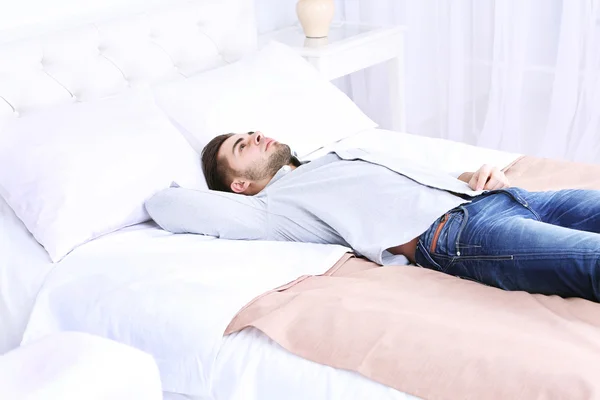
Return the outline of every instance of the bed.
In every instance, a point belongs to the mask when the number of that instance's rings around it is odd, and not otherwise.
[[[106,274],[105,284],[113,290],[127,286],[126,281],[110,281],[111,270],[119,279],[138,274],[151,286],[153,278],[175,287],[174,281],[193,287],[193,280],[217,292],[236,293],[237,301],[228,296],[221,313],[214,313],[215,323],[208,331],[202,325],[211,326],[210,315],[206,314],[182,330],[165,320],[163,327],[176,335],[205,333],[210,339],[197,341],[203,344],[204,368],[196,356],[182,357],[181,365],[170,365],[157,354],[153,354],[162,373],[162,385],[166,398],[249,398],[249,393],[256,393],[257,398],[281,397],[282,391],[289,392],[289,385],[274,386],[268,377],[276,370],[271,365],[247,362],[259,354],[279,356],[286,369],[281,370],[282,384],[286,378],[291,386],[296,384],[298,399],[323,394],[323,390],[344,395],[348,382],[368,393],[371,385],[395,399],[404,395],[349,372],[339,371],[295,357],[251,330],[222,339],[222,333],[234,313],[257,294],[294,279],[300,274],[317,274],[329,269],[348,249],[339,247],[265,243],[251,248],[262,268],[279,270],[278,277],[271,282],[254,279],[260,288],[245,290],[258,271],[244,275],[239,260],[227,260],[227,255],[249,251],[243,243],[232,243],[194,235],[173,237],[150,222],[134,225],[103,236],[76,249],[55,263],[7,203],[0,195],[0,286],[0,353],[6,353],[22,345],[32,344],[52,331],[76,330],[114,338],[120,332],[101,332],[92,327],[89,317],[87,326],[77,325],[75,316],[60,326],[44,311],[57,305],[51,286],[71,295],[87,297],[82,279],[97,288],[100,275]],[[0,130],[14,120],[65,105],[84,104],[148,86],[177,81],[229,64],[256,49],[256,32],[253,1],[185,1],[171,2],[55,32],[38,32],[34,37],[22,32],[4,35],[0,48]],[[215,265],[205,259],[203,263],[211,270],[192,270],[199,260],[207,256],[207,248],[218,260]],[[166,317],[174,311],[177,300],[165,298]],[[298,365],[306,371],[305,376],[314,383],[308,386],[296,373]],[[181,297],[180,311],[188,312],[190,298]],[[149,259],[157,268],[155,278],[150,277]],[[193,301],[202,305],[213,300],[197,298]],[[310,268],[300,267],[300,260],[309,261]],[[92,303],[99,307],[102,299],[94,298]],[[291,253],[297,257],[296,262],[288,262]],[[151,337],[152,326],[142,330]],[[288,272],[281,271],[281,265],[288,263]],[[250,264],[247,259],[242,268],[248,271]],[[252,374],[261,375],[263,379],[251,379]],[[181,347],[178,352],[189,352],[190,348]],[[221,269],[223,274],[214,274],[215,267]],[[162,326],[157,320],[149,321],[156,326]],[[313,385],[322,376],[320,387]],[[67,290],[68,281],[74,284]]]
[[[264,293],[305,276],[323,275],[351,250],[340,246],[277,242],[229,241],[201,235],[174,235],[159,229],[141,210],[118,210],[121,204],[134,201],[170,184],[171,180],[202,186],[201,177],[192,173],[198,155],[182,157],[181,142],[170,148],[173,129],[198,153],[212,134],[253,128],[275,133],[308,159],[339,146],[361,146],[394,153],[417,163],[425,157],[437,168],[452,175],[475,169],[485,162],[507,168],[522,156],[379,129],[340,93],[315,77],[317,73],[296,60],[271,67],[286,50],[275,46],[255,57],[257,42],[252,0],[202,0],[170,3],[38,37],[22,37],[0,44],[0,134],[11,137],[0,144],[19,143],[19,135],[44,127],[26,146],[27,164],[5,151],[4,158],[51,181],[44,167],[50,165],[61,174],[76,164],[82,170],[50,185],[39,184],[29,207],[16,208],[16,198],[30,194],[6,188],[20,186],[6,171],[0,178],[5,185],[0,201],[0,354],[58,331],[79,331],[111,339],[150,353],[159,367],[165,399],[344,399],[353,398],[408,399],[414,396],[377,382],[357,372],[324,365],[295,355],[253,327],[222,336],[239,310]],[[103,180],[92,184],[85,174],[97,170],[83,158],[65,166],[56,154],[68,158],[73,151],[89,146],[118,158],[103,163]],[[52,213],[71,204],[64,199],[81,199],[97,208],[81,208],[69,218]],[[97,230],[68,236],[66,227],[80,227],[82,219]],[[41,214],[64,219],[46,230],[39,229]],[[77,125],[63,122],[77,105]],[[144,135],[125,139],[132,126]],[[142,168],[124,179],[133,164],[155,169]],[[21,217],[37,209],[43,210],[30,219]],[[110,218],[126,222],[105,226]],[[322,106],[329,103],[341,105],[332,110]],[[298,73],[293,83],[287,78],[291,72]],[[61,192],[52,188],[62,185],[70,190]],[[169,115],[170,126],[157,110]],[[102,197],[110,189],[119,195]],[[134,198],[122,193],[136,190]],[[121,120],[120,130],[111,130]],[[59,151],[47,157],[48,149]],[[205,137],[193,134],[201,129]]]

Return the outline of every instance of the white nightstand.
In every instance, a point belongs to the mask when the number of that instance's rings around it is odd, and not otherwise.
[[[259,39],[262,44],[274,39],[293,48],[326,76],[329,81],[384,62],[388,62],[392,126],[394,130],[405,131],[404,76],[404,37],[405,27],[384,27],[347,23],[334,23],[331,27],[329,37],[321,39],[306,39],[300,26],[293,26],[263,35]]]

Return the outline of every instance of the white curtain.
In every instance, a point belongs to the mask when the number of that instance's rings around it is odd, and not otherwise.
[[[408,30],[406,36],[406,84],[407,130],[412,133],[461,141],[482,146],[535,155],[600,163],[600,0],[336,0],[337,19],[382,25],[405,25]],[[378,66],[343,79],[340,84],[359,106],[384,128],[390,126],[385,66]],[[295,22],[293,12],[295,1],[258,0],[264,28],[267,20],[271,28]],[[269,17],[275,9],[286,15],[285,20]]]

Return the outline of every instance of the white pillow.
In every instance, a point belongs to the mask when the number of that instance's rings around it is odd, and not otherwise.
[[[149,219],[143,203],[156,192],[167,187],[174,181],[183,186],[201,188],[206,187],[201,171],[199,157],[175,127],[155,104],[150,91],[138,91],[98,101],[57,107],[9,121],[0,133],[0,193],[39,243],[43,245],[53,261],[57,262],[78,245],[102,235]]]
[[[199,153],[210,139],[219,134],[232,132],[241,133],[258,130],[270,137],[290,145],[301,157],[323,146],[366,129],[373,128],[377,126],[341,91],[319,74],[310,64],[288,47],[276,42],[271,42],[259,51],[231,65],[206,72],[186,80],[157,87],[154,92],[158,105],[192,135],[188,140]]]

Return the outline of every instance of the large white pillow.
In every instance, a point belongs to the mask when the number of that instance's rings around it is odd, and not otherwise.
[[[219,134],[233,132],[240,133],[259,130],[283,143],[289,144],[301,157],[323,146],[363,130],[377,127],[345,94],[319,74],[317,70],[287,46],[276,42],[271,42],[259,51],[231,65],[206,72],[186,80],[157,87],[154,93],[158,105],[192,135],[188,140],[197,151],[201,150],[211,138]]]
[[[199,158],[185,139],[156,105],[149,91],[143,90],[93,102],[67,105],[44,110],[8,122],[0,132],[0,193],[39,243],[43,245],[53,261],[57,262],[77,246],[96,237],[149,219],[143,203],[156,192],[167,187],[174,181],[183,186],[200,188],[207,187],[202,176]]]

